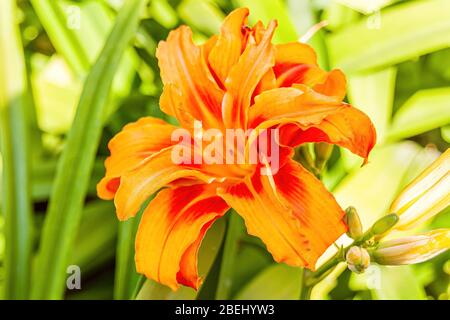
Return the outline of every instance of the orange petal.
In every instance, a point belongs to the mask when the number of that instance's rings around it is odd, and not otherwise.
[[[304,86],[299,86],[292,88],[280,88],[264,92],[255,98],[255,105],[250,109],[249,116],[250,127],[265,128],[280,125],[280,141],[281,145],[295,146],[305,142],[326,142],[339,145],[366,159],[375,143],[376,137],[375,129],[369,118],[361,111],[347,104],[340,102],[339,98],[322,95]]]
[[[317,66],[317,57],[315,52],[313,48],[306,44],[298,42],[289,43],[276,45],[276,53],[275,57],[276,63],[274,68],[277,68],[286,65],[307,64]]]
[[[276,46],[275,64],[273,68],[274,73],[277,79],[277,87],[289,87],[295,83],[305,84],[310,83],[313,81],[324,81],[326,74],[326,72],[317,67],[317,58],[313,49],[309,46],[305,44],[297,42],[282,44]]]
[[[254,103],[254,98],[258,95],[265,91],[277,88],[277,80],[275,75],[273,69],[268,69],[270,70],[266,73],[258,84],[253,93],[251,101],[251,105],[255,104]]]
[[[193,129],[195,119],[196,120],[190,112],[188,107],[186,105],[186,100],[183,96],[181,90],[173,84],[169,83],[164,86],[163,91],[160,97],[160,107],[163,112],[170,115],[174,116],[178,121],[181,127],[185,128],[192,131]]]
[[[297,168],[289,161],[275,176],[262,176],[258,170],[252,178],[223,190],[218,189],[218,194],[244,218],[249,233],[258,237],[266,244],[268,250],[277,262],[284,262],[290,265],[307,267],[313,269],[318,258],[330,244],[336,240],[347,229],[341,220],[343,213],[332,196],[319,181],[303,168]],[[279,190],[279,184],[284,184],[283,189]]]
[[[303,64],[298,65],[290,66],[283,70],[279,70],[275,69],[277,87],[290,87],[294,84],[304,84],[311,87],[318,83],[321,83],[325,81],[328,74],[320,68],[309,65]]]
[[[276,62],[273,69],[277,80],[277,87],[289,87],[295,84],[304,84],[311,87],[316,91],[325,95],[338,97],[341,101],[345,97],[346,91],[346,80],[344,74],[339,70],[334,70],[327,72],[319,68],[317,64],[317,58],[313,49],[308,45],[296,42],[276,46]]]
[[[136,122],[127,125],[109,142],[108,147],[112,155],[106,159],[105,164],[106,170],[105,177],[101,180],[97,186],[97,191],[100,198],[107,200],[113,199],[115,193],[119,185],[121,176],[126,172],[132,170],[141,164],[142,162],[153,154],[171,145],[171,133],[177,128],[157,118],[146,117],[140,119]]]
[[[231,69],[237,62],[245,46],[246,35],[243,29],[250,11],[246,8],[239,8],[230,13],[226,18],[222,26],[215,46],[212,48],[208,59],[211,67],[221,84],[224,84],[227,77]]]
[[[307,239],[299,232],[300,228],[299,221],[293,214],[291,209],[283,202],[279,199],[276,193],[268,181],[268,177],[260,176],[258,172],[253,178],[223,190],[218,189],[218,194],[244,218],[248,233],[258,237],[266,244],[268,250],[277,262],[284,262],[291,265],[302,266],[308,265],[306,258],[306,253],[308,249]]]
[[[249,109],[249,127],[253,128],[260,127],[267,128],[277,124],[286,122],[286,120],[301,122],[302,125],[306,126],[310,124],[319,122],[330,113],[335,111],[342,107],[342,103],[338,100],[331,97],[322,96],[303,86],[303,90],[299,88],[279,88],[263,92],[255,98],[255,104]]]
[[[164,85],[170,85],[175,86],[180,96],[173,100],[182,99],[182,103],[179,103],[179,107],[183,109],[183,113],[188,113],[194,118],[204,122],[204,126],[218,128],[221,114],[221,104],[223,93],[215,81],[202,54],[201,49],[193,43],[191,30],[184,25],[179,28],[170,32],[167,41],[163,41],[159,43],[156,54],[161,72],[161,77]],[[172,110],[170,106],[162,106],[169,112]],[[176,116],[175,112],[170,114]]]
[[[346,78],[344,74],[338,69],[334,69],[328,73],[325,80],[321,83],[319,83],[313,86],[314,91],[322,94],[328,96],[332,96],[338,98],[339,100],[343,100],[346,94]]]
[[[142,205],[150,196],[161,188],[178,179],[187,177],[196,179],[208,183],[212,182],[214,178],[202,172],[184,167],[180,165],[176,165],[172,160],[172,146],[153,155],[137,168],[122,175],[119,188],[117,190],[114,200],[118,218],[121,220],[125,220],[135,215],[139,210]]]
[[[242,128],[246,127],[247,111],[250,105],[254,90],[263,77],[274,64],[274,50],[271,41],[277,22],[271,21],[259,44],[249,43],[240,58],[237,64],[233,66],[226,80],[225,85],[227,91],[222,102],[222,116],[226,128]]]
[[[135,258],[137,271],[144,274],[149,278],[168,286],[175,290],[182,284],[198,289],[200,282],[197,272],[197,253],[204,235],[213,222],[227,211],[228,205],[220,198],[215,195],[215,186],[199,185],[198,186],[184,187],[162,190],[152,201],[145,210],[137,233],[135,246],[136,250]]]
[[[343,211],[337,203],[334,197],[317,178],[295,161],[289,160],[285,166],[273,177],[279,194],[290,204],[294,214],[300,221],[300,231],[308,240],[311,247],[310,265],[314,267],[317,260],[329,246],[337,240],[348,229],[342,219],[344,215]]]

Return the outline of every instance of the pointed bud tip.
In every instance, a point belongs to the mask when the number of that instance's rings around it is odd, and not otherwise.
[[[363,233],[362,229],[362,225],[358,214],[355,208],[351,206],[345,210],[344,222],[347,224],[348,228],[347,234],[350,238],[355,239],[357,239],[361,237]]]

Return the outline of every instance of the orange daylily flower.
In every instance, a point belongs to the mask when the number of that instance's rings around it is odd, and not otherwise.
[[[332,195],[318,179],[291,158],[293,148],[305,142],[325,142],[341,146],[366,159],[375,142],[375,130],[369,118],[359,110],[343,102],[346,90],[345,76],[338,70],[326,72],[319,68],[314,50],[305,44],[295,42],[281,45],[272,45],[271,40],[277,24],[274,20],[266,28],[260,22],[251,28],[247,26],[248,9],[242,8],[234,11],[226,18],[219,34],[200,46],[193,44],[191,29],[183,26],[171,32],[167,40],[160,43],[157,52],[164,88],[160,101],[161,109],[178,120],[180,126],[192,132],[194,120],[201,121],[205,129],[262,129],[275,128],[279,130],[278,143],[281,149],[279,170],[275,175],[261,175],[259,168],[265,165],[264,160],[256,164],[176,164],[171,161],[171,154],[177,142],[172,141],[171,135],[177,127],[158,119],[147,117],[126,126],[109,143],[111,155],[105,162],[106,174],[97,187],[99,198],[114,200],[119,220],[125,220],[136,215],[143,203],[154,193],[159,192],[145,209],[137,234],[135,259],[137,271],[175,290],[182,284],[197,289],[201,283],[197,271],[197,253],[204,235],[215,220],[221,217],[232,206],[244,219],[249,233],[262,239],[276,261],[314,269],[317,259],[347,228],[342,220],[344,213]]]

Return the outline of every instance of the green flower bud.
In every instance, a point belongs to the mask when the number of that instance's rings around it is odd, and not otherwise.
[[[381,235],[390,230],[399,220],[398,214],[392,213],[383,217],[374,223],[374,224],[371,229],[371,233],[374,235]]]
[[[369,267],[370,263],[370,256],[366,249],[357,246],[353,246],[348,250],[346,255],[346,259],[348,266],[349,269],[353,272],[358,273],[362,273]]]
[[[347,224],[348,228],[347,235],[351,238],[353,239],[357,239],[361,237],[363,233],[362,229],[362,225],[360,219],[356,210],[354,207],[350,206],[345,211],[344,222]]]

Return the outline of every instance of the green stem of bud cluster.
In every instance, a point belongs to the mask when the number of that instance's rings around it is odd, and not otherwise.
[[[345,212],[346,212],[344,220],[348,227],[347,235],[356,241],[348,248],[344,249],[346,261],[350,270],[356,273],[362,273],[369,267],[371,259],[369,252],[367,248],[373,246],[375,243],[371,240],[381,237],[392,228],[397,223],[399,219],[398,215],[394,213],[386,215],[375,222],[369,230],[364,233],[363,232],[361,221],[355,207],[348,207]]]
[[[368,241],[375,237],[379,237],[383,235],[395,226],[395,225],[399,220],[398,214],[392,213],[382,217],[376,221],[370,229],[363,234],[358,237],[352,237],[355,241],[354,245],[363,245]],[[357,215],[356,211],[355,209],[355,213],[351,213]],[[350,230],[350,224],[349,226],[349,232]]]

